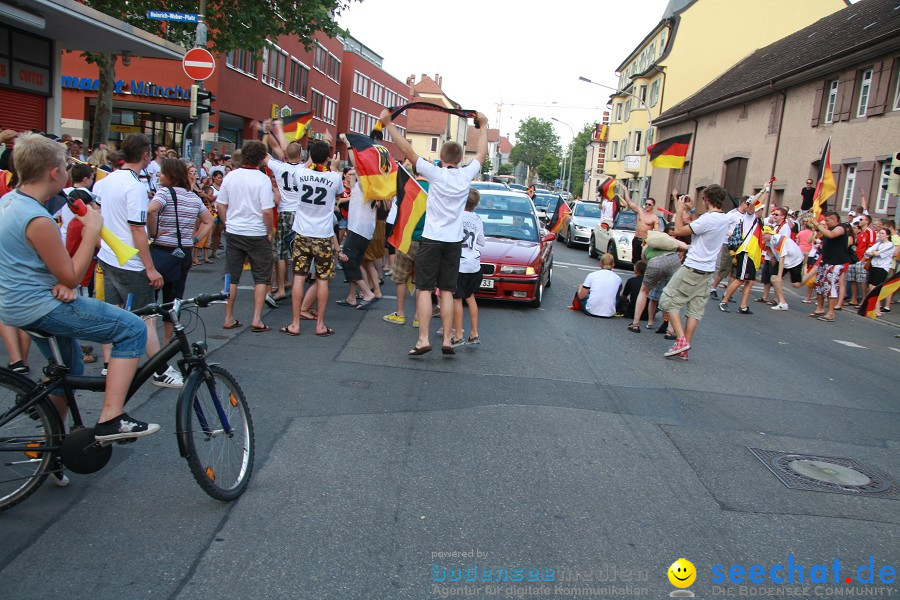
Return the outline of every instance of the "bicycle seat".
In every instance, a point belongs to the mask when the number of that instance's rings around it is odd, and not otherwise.
[[[48,339],[56,336],[54,334],[45,331],[34,328],[22,328],[25,332],[36,337]]]

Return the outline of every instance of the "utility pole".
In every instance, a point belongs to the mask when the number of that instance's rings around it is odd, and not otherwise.
[[[192,143],[191,160],[196,165],[199,173],[202,166],[202,132],[208,129],[208,114],[203,113],[198,115],[191,128],[192,138]],[[198,20],[196,29],[195,40],[195,47],[199,47],[206,48],[207,42],[207,27],[205,23],[206,0],[199,0]],[[202,89],[203,81],[195,81]]]

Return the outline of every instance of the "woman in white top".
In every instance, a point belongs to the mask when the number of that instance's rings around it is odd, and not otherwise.
[[[877,286],[882,284],[886,279],[893,260],[895,248],[889,237],[887,229],[880,229],[877,234],[876,243],[865,251],[865,256],[871,259],[871,265],[868,276],[868,282],[870,286]],[[876,305],[876,316],[881,316],[882,305],[885,301],[880,299]]]

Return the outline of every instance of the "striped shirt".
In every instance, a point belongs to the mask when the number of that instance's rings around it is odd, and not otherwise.
[[[173,188],[161,187],[156,193],[152,200],[162,205],[158,215],[157,237],[155,239],[156,244],[173,247],[178,246],[176,238],[176,225],[175,210],[170,189],[175,189],[177,201],[178,224],[181,236],[181,246],[185,248],[192,247],[194,227],[199,215],[207,210],[206,206],[198,196],[192,192],[180,187]]]

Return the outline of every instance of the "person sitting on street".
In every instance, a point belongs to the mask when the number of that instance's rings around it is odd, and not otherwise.
[[[583,301],[582,309],[587,315],[604,318],[610,318],[616,315],[616,308],[623,286],[621,279],[617,274],[612,271],[615,261],[614,255],[606,252],[600,259],[600,270],[588,274],[584,281],[579,287],[577,294],[578,299]]]

